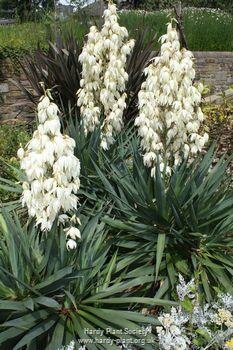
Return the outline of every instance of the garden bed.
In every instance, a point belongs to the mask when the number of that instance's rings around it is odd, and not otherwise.
[[[72,36],[65,41],[58,40],[45,52],[39,50],[27,64],[27,76],[34,88],[33,92],[26,91],[29,98],[37,104],[37,116],[33,134],[24,127],[0,125],[0,135],[5,142],[1,142],[4,168],[0,176],[0,190],[8,193],[8,197],[2,198],[0,210],[0,346],[2,350],[118,350],[122,349],[147,350],[232,350],[233,342],[233,261],[232,257],[233,219],[233,199],[232,176],[229,167],[232,160],[231,144],[222,149],[221,133],[226,136],[226,127],[231,126],[232,104],[224,94],[221,106],[203,105],[203,95],[207,89],[201,82],[195,82],[195,61],[192,52],[183,47],[174,21],[170,22],[160,42],[161,49],[156,57],[153,45],[145,41],[143,34],[131,39],[126,28],[119,26],[116,6],[111,2],[104,14],[102,28],[91,27],[85,44],[81,49]],[[212,140],[220,136],[220,148]]]

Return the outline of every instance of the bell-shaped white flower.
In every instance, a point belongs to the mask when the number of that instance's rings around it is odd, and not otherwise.
[[[22,159],[24,156],[24,149],[23,148],[19,148],[18,152],[17,150],[17,155],[19,159]]]
[[[76,241],[72,239],[68,239],[67,243],[66,244],[67,249],[70,250],[76,249],[77,245]]]
[[[81,234],[79,229],[77,228],[72,226],[72,227],[65,229],[66,233],[66,237],[70,237],[71,239],[76,240],[77,238],[81,239]]]

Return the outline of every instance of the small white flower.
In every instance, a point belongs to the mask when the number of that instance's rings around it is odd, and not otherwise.
[[[68,215],[64,214],[61,214],[60,216],[59,214],[58,221],[63,224],[67,221],[68,221],[69,218]]]
[[[177,289],[177,293],[180,300],[183,301],[186,296],[188,296],[188,298],[192,299],[195,297],[195,293],[194,293],[196,289],[195,282],[193,278],[190,282],[186,283],[182,275],[180,273],[179,275],[179,283],[176,288]]]
[[[70,250],[76,249],[77,245],[76,241],[72,239],[69,239],[66,244],[67,249]]]
[[[71,239],[76,240],[77,238],[81,239],[81,234],[79,229],[75,227],[71,227],[67,229],[65,229],[66,235],[66,237],[70,237]]]
[[[22,159],[24,156],[24,149],[23,148],[19,148],[18,152],[17,150],[17,155],[19,159]]]
[[[60,349],[56,349],[59,350],[74,350],[75,346],[75,342],[73,341],[71,341],[65,348],[64,346]],[[85,346],[83,349],[80,349],[83,347],[79,348],[79,350],[84,350],[85,350]]]
[[[38,110],[48,109],[46,108],[48,108],[50,104],[50,100],[49,97],[45,96],[42,96],[38,105]]]

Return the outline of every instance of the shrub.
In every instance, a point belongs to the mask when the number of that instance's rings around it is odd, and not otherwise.
[[[83,42],[85,34],[87,33],[87,23],[94,20],[82,15],[76,17],[72,17],[67,20],[54,22],[46,19],[40,22],[31,22],[19,24],[14,24],[10,26],[0,26],[0,58],[10,57],[11,58],[21,58],[35,51],[39,47],[45,51],[49,49],[48,40],[54,42],[54,36],[67,30],[72,30],[74,37],[79,43]],[[184,27],[190,50],[203,51],[232,51],[232,14],[218,10],[189,8],[184,11]],[[167,21],[168,12],[162,10],[155,12],[150,12],[146,14],[139,11],[123,11],[119,13],[120,24],[126,26],[133,38],[137,32],[145,28],[149,29],[147,33],[146,40],[151,40],[156,32],[159,38],[164,32]],[[51,31],[54,35],[50,38]]]
[[[43,88],[40,82],[43,82],[46,88],[51,87],[53,88],[53,96],[55,101],[58,105],[65,115],[71,113],[77,116],[77,100],[76,95],[79,88],[81,66],[78,60],[79,55],[81,52],[80,46],[72,35],[68,34],[63,40],[62,37],[57,37],[57,40],[53,43],[49,43],[49,48],[47,52],[39,49],[33,54],[27,57],[27,59],[22,62],[22,68],[36,94],[31,93],[21,85],[22,89],[30,100],[36,103],[38,99],[43,93]]]
[[[205,9],[186,8],[183,14],[184,30],[188,44],[189,49],[193,51],[232,51],[232,33],[231,29],[233,20],[233,15],[219,10]],[[170,11],[166,10],[157,12],[142,13],[139,11],[123,11],[120,15],[120,23],[126,26],[133,37],[136,29],[142,26],[149,28],[154,28],[148,32],[147,40],[153,38],[155,31],[159,37],[164,33],[167,21],[167,17],[169,14],[172,18],[175,15]]]
[[[225,138],[230,140],[231,138],[231,130],[233,123],[233,105],[231,101],[226,100],[224,103],[216,104],[205,104],[203,107],[203,111],[207,117],[206,119],[206,123],[210,130],[210,135],[212,140],[216,140],[225,134]],[[224,148],[231,154],[233,149],[231,147],[232,146],[230,142],[229,143],[229,147]],[[227,126],[229,129],[227,133],[226,131]]]
[[[221,9],[225,11],[233,10],[233,6],[231,0],[223,0],[225,1],[219,0],[212,0],[211,2],[208,0],[183,0],[182,3],[183,7],[184,6],[203,7],[208,7],[217,9]],[[146,10],[156,10],[166,8],[170,8],[175,5],[173,0],[147,0],[141,1],[139,0],[139,7]]]
[[[231,155],[233,151],[233,145],[232,141],[233,137],[233,104],[227,99],[221,104],[208,104],[203,106],[203,111],[207,118],[206,119],[205,123],[208,130],[211,142],[217,142],[217,159],[219,159],[222,155],[226,154]],[[231,169],[233,169],[233,165],[231,162]]]
[[[99,215],[95,216],[91,219],[82,216],[82,239],[77,252],[71,254],[67,251],[64,232],[55,227],[47,234],[39,235],[33,224],[21,226],[17,216],[11,217],[5,212],[0,215],[0,230],[1,234],[0,255],[0,274],[1,278],[0,289],[0,322],[1,326],[0,335],[0,341],[1,349],[24,349],[25,346],[36,349],[47,348],[53,350],[57,350],[68,344],[73,340],[77,340],[77,344],[81,345],[78,340],[91,339],[94,343],[91,349],[97,349],[100,343],[102,349],[119,349],[116,345],[122,342],[121,338],[130,341],[155,341],[154,335],[150,333],[146,336],[140,335],[141,324],[157,324],[156,320],[151,317],[143,316],[138,310],[142,304],[147,303],[153,305],[177,305],[173,302],[153,299],[135,298],[131,297],[133,289],[145,281],[153,278],[144,274],[136,278],[130,278],[116,265],[117,253],[110,257],[109,252],[112,241],[104,224],[98,223]],[[104,331],[110,327],[112,331],[111,335],[101,334],[97,336],[92,331],[99,329]],[[121,328],[127,328],[132,335],[120,335]],[[142,349],[151,349],[148,344]],[[108,339],[112,340],[112,344],[105,340]],[[133,334],[137,329],[138,333]]]
[[[17,150],[22,144],[23,146],[30,140],[30,130],[27,126],[23,125],[14,125],[16,126],[8,125],[0,125],[0,159],[1,163],[0,176],[1,180],[6,179],[6,180],[2,185],[0,191],[1,201],[7,201],[11,199],[17,198],[18,195],[17,192],[14,194],[7,192],[9,189],[8,184],[9,186],[8,180],[12,180],[12,181],[16,179],[16,169],[20,166],[17,157]]]
[[[105,202],[110,197],[112,201],[112,215],[109,215],[103,220],[116,229],[116,233],[119,238],[118,247],[127,253],[130,262],[130,254],[139,265],[155,271],[154,296],[171,295],[178,272],[188,276],[193,275],[198,276],[201,289],[205,294],[206,300],[211,300],[217,288],[228,291],[232,290],[231,280],[232,276],[231,267],[233,262],[231,256],[231,243],[233,228],[233,215],[232,211],[233,201],[232,190],[230,186],[232,179],[230,175],[224,175],[231,159],[226,161],[222,159],[212,168],[212,163],[215,156],[212,147],[203,158],[197,160],[191,165],[184,163],[174,171],[174,173],[168,181],[161,175],[158,164],[155,179],[151,178],[149,173],[144,166],[135,140],[131,147],[132,159],[124,160],[118,165],[109,160],[108,165],[103,173],[97,166],[97,173],[101,180],[106,192]],[[158,275],[163,280],[157,281]]]
[[[233,317],[232,313],[233,309],[233,297],[229,294],[219,294],[217,300],[213,303],[206,304],[201,300],[201,296],[198,292],[194,279],[186,283],[183,277],[180,274],[179,279],[179,283],[177,286],[177,292],[180,305],[176,308],[172,308],[170,313],[164,313],[158,318],[161,323],[161,326],[157,327],[157,331],[159,339],[159,344],[161,349],[189,349],[191,344],[194,349],[206,348],[229,349],[230,350],[233,338],[231,338],[232,333]]]

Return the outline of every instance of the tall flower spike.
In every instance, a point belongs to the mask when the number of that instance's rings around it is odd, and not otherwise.
[[[126,99],[125,86],[128,79],[128,75],[125,69],[127,57],[130,53],[134,46],[134,40],[128,40],[128,33],[126,28],[122,27],[118,24],[117,11],[116,5],[110,4],[104,14],[104,24],[101,33],[103,40],[103,62],[104,66],[103,71],[103,85],[100,94],[100,101],[103,107],[104,115],[105,119],[102,125],[102,140],[101,145],[104,149],[108,149],[109,146],[114,143],[114,134],[119,133],[123,124],[123,113],[126,106]]]
[[[79,59],[82,65],[82,78],[80,81],[80,89],[78,92],[78,105],[80,108],[85,133],[93,132],[95,128],[99,125],[100,121],[100,117],[101,109],[99,105],[100,93],[101,88],[102,64],[102,44],[103,46],[102,38],[100,33],[95,26],[91,26],[87,41],[83,48],[82,52],[79,57]]]
[[[177,31],[172,26],[171,22],[167,27],[167,33],[160,38],[162,44],[160,56],[155,58],[152,62],[145,70],[146,80],[142,85],[139,95],[139,116],[135,119],[135,124],[138,128],[138,133],[141,138],[141,146],[144,151],[144,164],[151,168],[151,175],[154,176],[156,162],[159,158],[161,171],[165,171],[170,174],[173,166],[179,165],[183,157],[192,159],[195,154],[200,151],[208,140],[208,134],[200,135],[200,127],[204,117],[199,105],[201,101],[201,93],[203,89],[203,85],[194,86],[193,81],[195,77],[195,71],[193,67],[193,56],[191,52],[185,49],[180,49],[180,44]]]
[[[100,122],[101,113],[103,113],[104,119],[101,125],[101,146],[106,150],[114,141],[114,134],[118,133],[121,129],[123,124],[123,112],[126,106],[125,99],[126,101],[125,86],[128,79],[128,75],[125,70],[126,60],[134,45],[134,40],[128,40],[128,34],[127,29],[118,25],[116,4],[109,4],[108,9],[104,11],[104,24],[100,33],[96,27],[91,27],[87,42],[79,58],[83,68],[81,83],[81,87],[78,93],[78,104],[81,108],[81,113],[83,120],[84,128],[86,133],[93,131]]]
[[[79,161],[74,155],[75,141],[67,135],[62,135],[60,129],[60,123],[58,115],[59,111],[57,105],[50,101],[50,95],[48,90],[45,96],[42,97],[38,105],[38,117],[39,125],[32,138],[27,145],[25,150],[21,148],[17,151],[20,159],[21,169],[25,170],[26,180],[23,184],[22,204],[27,206],[29,215],[36,218],[36,224],[40,226],[41,230],[50,230],[56,218],[62,223],[66,223],[69,219],[68,215],[63,213],[68,213],[77,208],[77,198],[76,194],[79,188],[80,183],[79,179],[80,169],[80,165]],[[79,232],[72,232],[72,240],[79,236]]]

